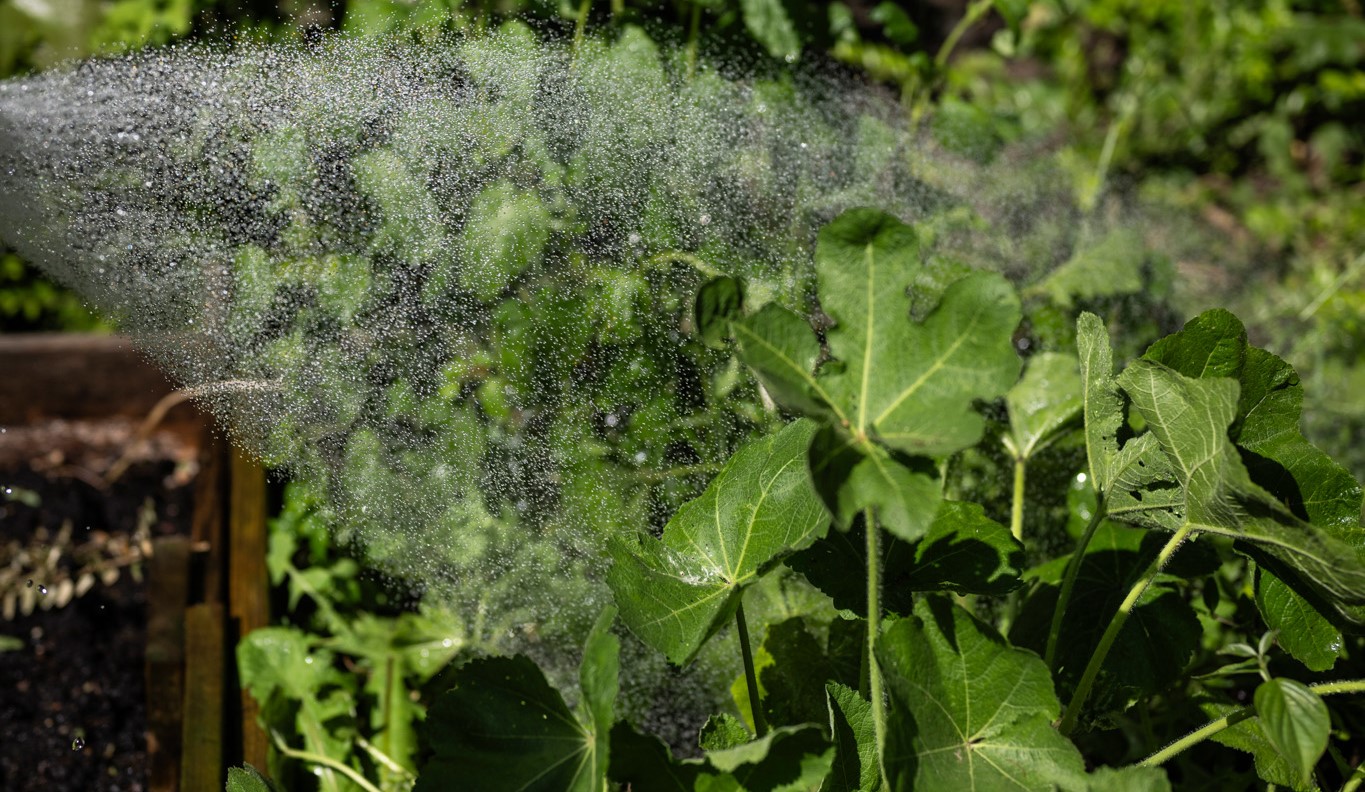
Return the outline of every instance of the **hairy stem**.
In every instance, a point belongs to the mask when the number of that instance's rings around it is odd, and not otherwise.
[[[762,738],[768,731],[763,717],[757,678],[754,665],[747,622],[744,611],[742,598],[736,612],[736,622],[744,670],[748,692],[751,715],[756,737]]]
[[[879,528],[871,508],[864,511],[867,561],[867,642],[869,691],[872,708],[877,759],[883,787],[889,789],[882,757],[884,753],[886,725],[886,712],[882,678],[876,656],[876,645],[880,630],[880,543]]]
[[[1024,457],[1016,457],[1014,463],[1014,472],[1011,517],[1011,532],[1015,539],[1022,542],[1023,533],[1024,502],[1027,461]]]
[[[1182,752],[1204,740],[1234,725],[1255,716],[1255,706],[1248,706],[1233,711],[1222,717],[1214,720],[1168,745],[1140,762],[1140,766],[1159,766]],[[1365,679],[1312,684],[1307,687],[1318,695],[1323,696],[1352,693],[1365,693]]]
[[[1097,495],[1096,508],[1066,568],[1063,581],[1054,610],[1049,632],[1044,659],[1048,667],[1055,671],[1054,662],[1062,622],[1071,597],[1087,548],[1104,517],[1105,511],[1103,497]]]
[[[1076,690],[1058,725],[1058,730],[1068,737],[1074,729],[1080,713],[1089,695],[1100,670],[1114,642],[1142,595],[1183,542],[1193,532],[1193,525],[1187,523],[1175,533],[1133,586],[1119,607],[1102,636],[1084,671]]]

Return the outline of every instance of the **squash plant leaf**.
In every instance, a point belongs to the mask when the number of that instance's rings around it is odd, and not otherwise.
[[[1012,453],[1018,458],[1027,459],[1052,442],[1081,414],[1084,400],[1077,358],[1069,355],[1045,352],[1030,358],[1021,379],[1005,394],[1010,429],[1007,439]]]
[[[822,792],[877,792],[881,787],[875,732],[871,703],[852,688],[835,682],[826,685],[831,729],[836,748],[834,763],[821,788]]]
[[[682,506],[666,526],[660,540],[644,537],[637,541],[615,540],[610,547],[614,563],[606,576],[625,623],[634,634],[677,664],[688,663],[705,642],[733,616],[743,590],[785,555],[805,547],[824,533],[830,520],[811,483],[806,461],[808,447],[817,425],[803,419],[741,448],[699,497]]]
[[[1051,790],[1058,788],[1085,788],[1085,764],[1077,748],[1050,725],[1061,712],[1047,667],[1036,654],[1010,646],[997,632],[943,598],[927,597],[916,605],[915,615],[895,622],[883,634],[876,649],[892,700],[884,759],[891,786],[896,789]]]
[[[461,789],[498,791],[565,790],[572,792],[597,792],[604,787],[609,762],[609,746],[615,697],[618,689],[619,641],[608,631],[615,613],[609,608],[599,619],[587,641],[579,676],[582,691],[581,718],[570,711],[560,694],[548,682],[534,662],[524,656],[479,658],[456,671],[453,686],[434,701],[423,728],[434,755],[420,771],[414,792],[443,789],[452,777],[461,779]]]
[[[1117,379],[1142,415],[1184,486],[1184,520],[1198,529],[1243,541],[1246,551],[1296,590],[1335,605],[1339,617],[1360,623],[1365,602],[1365,550],[1351,546],[1333,533],[1301,519],[1271,494],[1253,483],[1226,431],[1235,418],[1240,390],[1235,380],[1224,378],[1193,380],[1158,363],[1138,359]]]
[[[919,244],[913,229],[891,216],[874,210],[850,210],[823,228],[819,236],[816,254],[817,284],[823,310],[836,322],[826,335],[831,355],[843,364],[842,371],[822,378],[854,437],[873,435],[890,447],[912,454],[945,455],[972,445],[980,438],[985,423],[971,408],[972,399],[992,399],[1002,395],[1018,378],[1021,364],[1011,341],[1022,315],[1017,294],[1004,278],[994,273],[972,273],[953,283],[922,324],[910,321],[908,289],[920,266]]]
[[[1298,786],[1306,786],[1310,783],[1314,767],[1327,749],[1331,727],[1331,722],[1327,707],[1320,697],[1305,685],[1292,679],[1275,678],[1262,683],[1255,692],[1254,703],[1265,736],[1294,771]]]

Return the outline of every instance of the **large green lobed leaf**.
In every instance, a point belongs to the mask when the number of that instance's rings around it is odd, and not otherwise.
[[[1050,791],[1057,788],[1085,788],[1085,763],[1076,747],[1050,725],[1061,712],[1046,665],[1032,652],[1011,647],[1000,635],[962,609],[941,598],[926,597],[917,604],[914,616],[900,620],[887,629],[878,643],[877,654],[890,691],[891,705],[884,761],[892,789]]]
[[[682,506],[667,525],[660,540],[643,537],[640,541],[615,540],[610,547],[614,562],[607,577],[625,624],[644,642],[665,654],[673,663],[684,664],[733,616],[743,590],[785,555],[805,547],[827,531],[829,517],[813,487],[806,462],[807,450],[817,425],[804,419],[741,448],[699,497]]]

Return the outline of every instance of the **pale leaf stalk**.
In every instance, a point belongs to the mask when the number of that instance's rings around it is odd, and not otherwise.
[[[1184,751],[1210,737],[1256,715],[1255,706],[1248,706],[1233,711],[1222,717],[1215,719],[1175,741],[1138,763],[1141,766],[1160,766]],[[1365,693],[1365,679],[1312,684],[1307,687],[1318,696],[1324,696],[1354,693]],[[1360,767],[1353,779],[1356,783],[1353,789],[1360,784]]]
[[[883,760],[885,743],[886,721],[886,709],[883,688],[883,682],[876,655],[876,646],[880,628],[880,536],[873,510],[869,508],[864,511],[867,561],[867,641],[869,692],[872,708],[875,740],[879,773],[883,788],[889,789]]]
[[[1011,532],[1015,539],[1022,542],[1023,537],[1024,500],[1026,480],[1027,459],[1021,456],[1015,457],[1011,515]]]
[[[1067,566],[1052,618],[1044,657],[1046,665],[1054,671],[1056,650],[1062,624],[1087,548],[1105,515],[1104,498],[1097,495],[1096,508]]]
[[[336,771],[344,776],[366,792],[382,792],[379,788],[358,772],[344,763],[323,754],[318,754],[291,748],[279,733],[272,730],[272,735],[277,749],[285,756],[305,763],[318,765]]]
[[[736,611],[736,624],[747,688],[748,692],[751,715],[756,737],[761,738],[767,734],[767,727],[763,717],[758,684],[752,653],[749,632],[741,598]]]
[[[1188,536],[1194,531],[1194,525],[1188,522],[1174,534],[1131,589],[1119,607],[1102,636],[1058,725],[1058,730],[1068,737],[1074,729],[1100,670],[1113,644],[1142,595]]]

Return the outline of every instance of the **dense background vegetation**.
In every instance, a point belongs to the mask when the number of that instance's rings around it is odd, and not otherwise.
[[[1115,357],[1124,362],[1210,304],[1233,308],[1245,321],[1253,342],[1293,362],[1304,380],[1306,432],[1360,479],[1365,478],[1365,274],[1365,130],[1348,119],[1365,116],[1365,18],[1357,2],[1138,2],[1134,0],[977,1],[912,4],[799,0],[592,0],[411,3],[398,0],[256,3],[137,0],[73,3],[0,0],[0,75],[21,74],[71,57],[111,53],[181,40],[306,39],[330,28],[363,37],[395,34],[420,39],[435,29],[485,30],[508,18],[530,19],[566,35],[633,24],[699,58],[722,57],[769,76],[812,65],[845,72],[898,92],[927,145],[984,169],[946,172],[941,179],[973,179],[982,200],[975,213],[931,228],[1019,285],[1025,301],[1020,348],[1067,349],[1074,343],[1073,317],[1082,308],[1096,310],[1124,330]],[[274,723],[311,751],[347,757],[354,749],[348,738],[322,726],[353,702],[405,702],[404,688],[428,684],[460,647],[442,638],[462,629],[437,611],[402,612],[336,548],[319,517],[326,509],[303,486],[292,489],[272,543],[271,570],[287,593],[295,624],[328,637],[321,650],[348,658],[361,675],[278,670],[320,646],[283,630],[249,674]],[[34,275],[15,255],[0,250],[0,321],[5,331],[94,325],[76,298]],[[400,788],[404,774],[374,757],[411,755],[416,743],[409,726],[418,704],[366,709],[385,743],[351,761]],[[1011,497],[1005,453],[988,449],[964,455],[959,480],[970,480],[991,515],[1005,521]],[[1028,510],[1028,535],[1049,535],[1032,523],[1058,522],[1085,510],[1056,487]],[[660,526],[715,470],[654,487]],[[1123,761],[1124,749],[1095,736],[1087,750]],[[1247,662],[1265,669],[1266,648],[1247,635]],[[737,440],[726,433],[700,461],[725,457]],[[971,240],[982,223],[1017,243]],[[750,429],[764,417],[737,415],[728,423]],[[1053,454],[1072,463],[1079,449],[1063,444]],[[1127,733],[1152,732],[1152,723],[1124,723]],[[638,432],[627,440],[648,449],[649,438]],[[672,463],[697,461],[673,451]],[[345,783],[326,773],[323,785]]]

